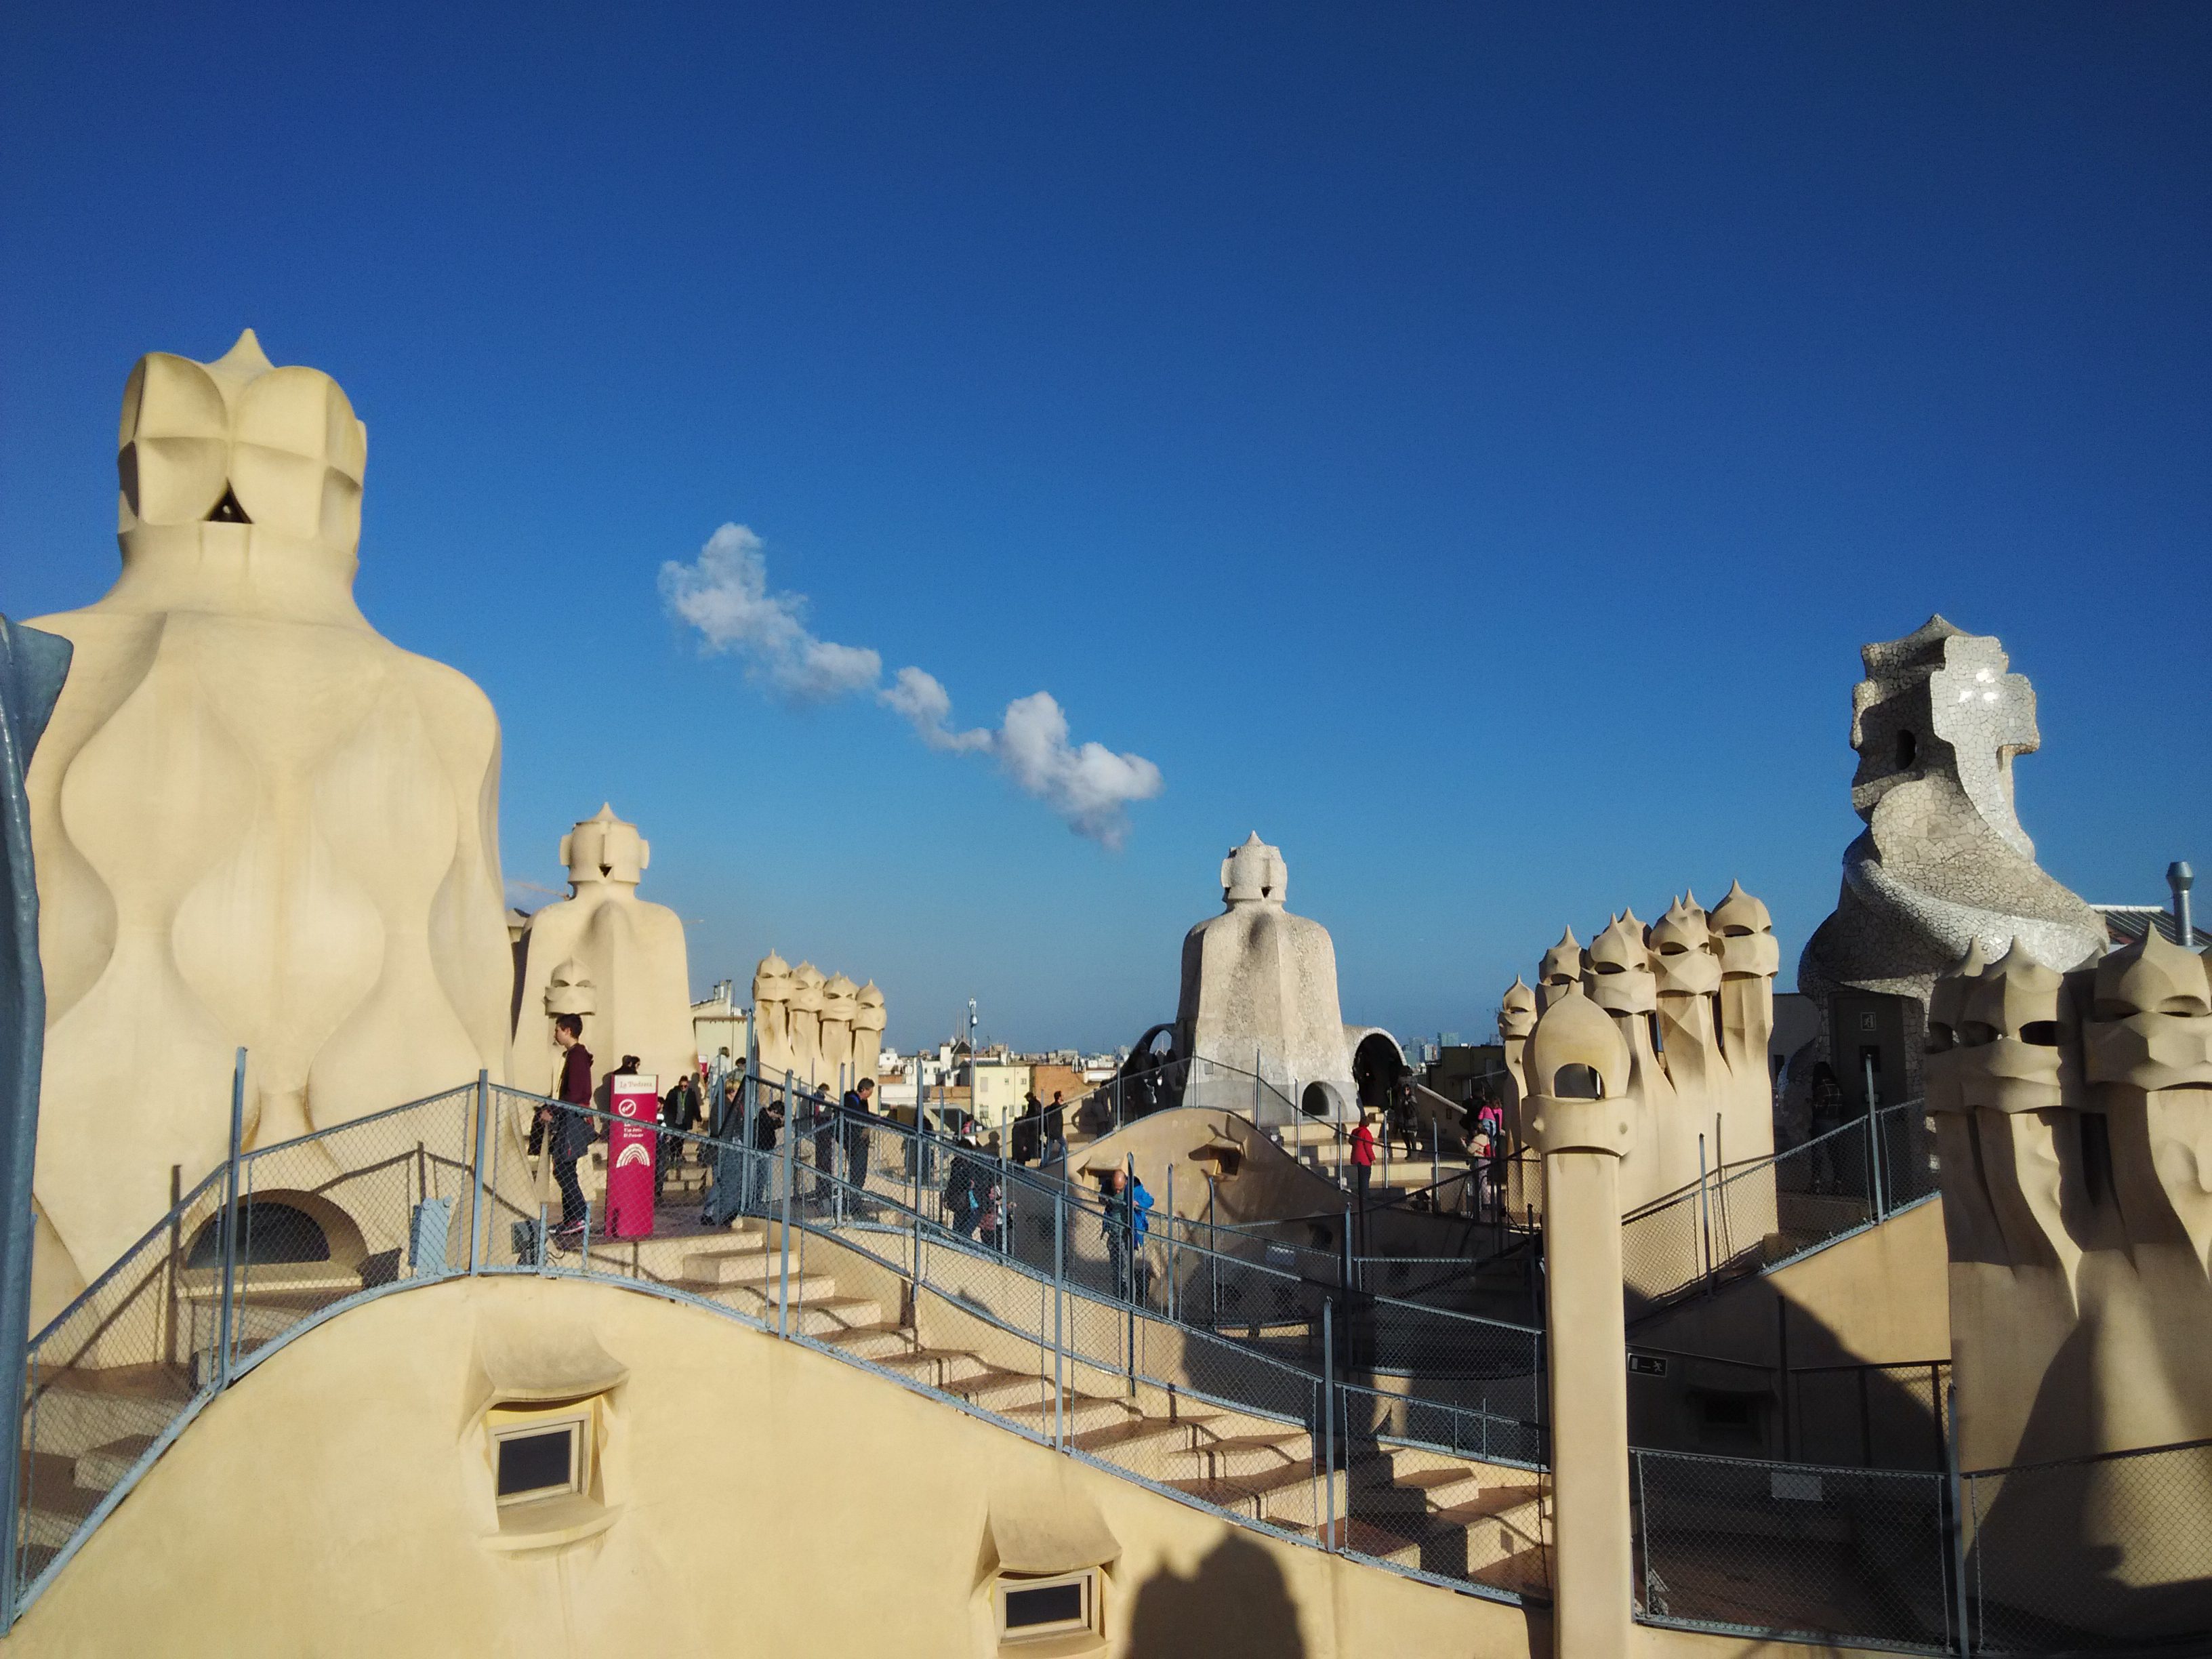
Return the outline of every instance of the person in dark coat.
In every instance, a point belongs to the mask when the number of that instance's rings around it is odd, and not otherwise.
[[[576,1014],[562,1014],[555,1020],[555,1042],[564,1052],[558,1096],[562,1105],[541,1108],[538,1116],[547,1131],[556,1178],[562,1197],[562,1221],[554,1241],[560,1249],[574,1249],[582,1229],[586,1205],[577,1174],[577,1161],[587,1152],[592,1139],[592,1124],[588,1110],[593,1095],[592,1056],[580,1041],[581,1020]]]
[[[944,1197],[954,1232],[968,1237],[981,1218],[982,1188],[984,1183],[981,1150],[963,1128],[956,1141]]]
[[[854,1090],[847,1091],[841,1103],[848,1176],[857,1198],[865,1194],[870,1160],[870,1151],[873,1124],[872,1099],[875,1079],[863,1077]]]
[[[1032,1089],[1026,1093],[1024,1103],[1011,1127],[1010,1151],[1012,1159],[1017,1165],[1025,1165],[1035,1160],[1038,1154],[1039,1129],[1044,1109]]]
[[[836,1149],[838,1138],[837,1112],[826,1087],[818,1085],[811,1091],[802,1091],[802,1097],[807,1103],[809,1126],[812,1132],[816,1170],[812,1195],[821,1205],[833,1202],[836,1170]]]

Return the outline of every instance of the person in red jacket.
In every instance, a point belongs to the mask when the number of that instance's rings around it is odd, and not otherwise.
[[[1361,1219],[1361,1231],[1364,1232],[1364,1217],[1368,1205],[1372,1169],[1376,1160],[1376,1143],[1364,1110],[1350,1135],[1350,1145],[1353,1190]]]

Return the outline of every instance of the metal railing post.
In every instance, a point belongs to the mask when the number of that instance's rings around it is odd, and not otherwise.
[[[485,1237],[485,1206],[486,1203],[489,1105],[488,1069],[480,1069],[477,1081],[474,1153],[474,1190],[469,1271],[471,1275],[481,1273]]]
[[[1324,1297],[1322,1307],[1323,1369],[1322,1401],[1323,1452],[1321,1472],[1324,1492],[1324,1547],[1333,1552],[1338,1548],[1334,1476],[1335,1459],[1334,1436],[1334,1410],[1336,1389],[1334,1377],[1333,1302]]]
[[[1887,1214],[1881,1151],[1881,1115],[1870,1110],[1868,1121],[1868,1142],[1873,1206],[1872,1219],[1879,1223]]]
[[[919,1318],[923,1274],[922,1187],[927,1146],[922,1127],[923,1120],[918,1066],[915,1130],[911,1144],[913,1173],[911,1304],[914,1311],[914,1328],[919,1339]]]
[[[222,1276],[218,1325],[217,1389],[227,1388],[232,1378],[239,1196],[239,1180],[246,1049],[242,1046],[236,1050],[232,1094],[222,1228]]]
[[[1128,1394],[1133,1398],[1136,1393],[1136,1352],[1137,1333],[1136,1297],[1138,1280],[1136,1253],[1139,1246],[1134,1188],[1133,1154],[1125,1154],[1125,1188],[1122,1195],[1126,1219],[1118,1224],[1126,1227],[1122,1248],[1123,1282],[1118,1291],[1126,1300],[1127,1349],[1126,1353]]]
[[[1065,1409],[1065,1241],[1066,1237],[1065,1188],[1054,1194],[1054,1352],[1055,1411],[1054,1446],[1064,1450],[1066,1443]]]
[[[1179,1263],[1174,1194],[1175,1189],[1175,1167],[1171,1161],[1168,1167],[1166,1183],[1166,1209],[1168,1236],[1167,1262],[1166,1312],[1171,1323],[1177,1319],[1177,1267]]]
[[[1940,1416],[1944,1424],[1945,1460],[1949,1516],[1946,1531],[1953,1587],[1952,1612],[1956,1622],[1957,1652],[1963,1656],[1972,1652],[1966,1577],[1965,1489],[1960,1474],[1957,1452],[1955,1386],[1947,1384],[1942,1400]]]
[[[793,1073],[786,1068],[784,1093],[786,1120],[779,1243],[781,1258],[777,1324],[779,1337],[788,1338],[789,1329],[790,1244],[793,1186],[795,1176],[795,1145],[799,1130],[799,1121],[793,1086]]]
[[[1701,1276],[1705,1279],[1707,1291],[1711,1292],[1713,1267],[1711,1214],[1708,1195],[1708,1176],[1705,1135],[1698,1135],[1699,1172],[1698,1180],[1698,1200],[1702,1231],[1704,1266]]]

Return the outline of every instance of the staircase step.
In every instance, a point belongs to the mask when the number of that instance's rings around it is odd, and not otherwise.
[[[1272,1473],[1170,1480],[1164,1485],[1243,1516],[1303,1528],[1322,1522],[1327,1506],[1323,1490],[1310,1465],[1298,1463]],[[1345,1474],[1338,1470],[1328,1477],[1335,1492],[1334,1512],[1344,1514]]]
[[[82,1487],[76,1481],[76,1457],[40,1452],[28,1454],[24,1459],[23,1482],[27,1500],[23,1518],[24,1542],[57,1551],[66,1543],[102,1497],[102,1492]]]
[[[828,1342],[845,1352],[887,1368],[900,1368],[920,1351],[913,1348],[914,1334],[910,1328],[890,1323],[857,1324],[824,1338]]]
[[[726,1284],[751,1282],[781,1274],[781,1254],[770,1254],[764,1234],[737,1234],[714,1249],[690,1252],[682,1258],[681,1271],[684,1281]]]
[[[1200,1431],[1192,1444],[1171,1453],[1165,1462],[1174,1475],[1199,1478],[1271,1474],[1290,1467],[1307,1469],[1312,1462],[1311,1440],[1303,1431],[1278,1435],[1248,1435],[1217,1437]]]
[[[1093,1456],[1117,1463],[1117,1453],[1132,1453],[1141,1448],[1148,1459],[1164,1449],[1178,1449],[1190,1444],[1190,1425],[1168,1418],[1143,1418],[1136,1416],[1068,1436],[1068,1444]]]
[[[182,1366],[135,1365],[91,1370],[65,1369],[36,1373],[34,1395],[37,1451],[73,1458],[126,1435],[158,1435],[184,1409],[194,1391]]]
[[[76,1456],[73,1470],[73,1484],[82,1489],[103,1494],[118,1484],[153,1443],[153,1435],[136,1434],[121,1437]]]
[[[887,1355],[876,1362],[886,1368],[901,1371],[931,1387],[945,1388],[952,1383],[981,1376],[992,1369],[980,1357],[969,1351],[920,1346],[900,1353]]]

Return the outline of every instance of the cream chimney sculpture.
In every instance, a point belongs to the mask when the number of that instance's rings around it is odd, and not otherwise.
[[[1773,1152],[1772,1089],[1765,1049],[1772,1025],[1772,984],[1779,957],[1766,907],[1736,884],[1709,915],[1691,895],[1675,898],[1657,922],[1646,928],[1631,910],[1612,917],[1585,950],[1570,928],[1541,958],[1534,992],[1517,978],[1503,1000],[1498,1018],[1509,1085],[1508,1125],[1516,1143],[1528,1140],[1518,1097],[1535,1085],[1525,1076],[1527,1034],[1550,1009],[1573,996],[1583,996],[1612,1021],[1627,1056],[1629,1111],[1636,1116],[1633,1149],[1622,1158],[1619,1183],[1625,1212],[1696,1184],[1700,1174],[1768,1157]]]
[[[343,391],[319,369],[271,365],[250,331],[212,363],[158,352],[139,360],[125,390],[118,455],[120,575],[89,607],[36,620],[76,646],[69,681],[28,776],[49,1006],[35,1194],[52,1229],[42,1243],[92,1273],[112,1263],[167,1206],[173,1165],[191,1182],[226,1158],[234,1049],[249,1049],[244,1128],[249,1148],[322,1128],[491,1073],[504,1079],[513,981],[497,849],[498,722],[483,692],[456,671],[394,647],[371,627],[353,599],[367,440]]]
[[[1976,946],[1931,989],[1924,1070],[1936,1127],[1947,1240],[1960,1462],[1969,1469],[2074,1459],[2212,1437],[2212,983],[2205,961],[2154,930],[2091,966],[2061,975],[2020,942],[1992,963]],[[2000,1497],[1983,1524],[2045,1541],[1996,1554],[2148,1586],[2174,1577],[2161,1553],[2178,1543],[2128,1525],[2131,1480],[2194,1481],[2196,1512],[2212,1513],[2212,1460],[2161,1465],[2130,1460],[2079,1464],[2063,1505]],[[2191,1505],[2169,1489],[2161,1500],[2183,1514]]]
[[[1626,1446],[1628,1436],[1620,1181],[1623,1160],[1637,1149],[1637,1124],[1646,1115],[1636,1097],[1633,1055],[1615,1020],[1575,986],[1567,986],[1552,1000],[1528,1037],[1525,1054],[1530,1094],[1523,1103],[1529,1133],[1542,1158],[1546,1206],[1543,1231],[1554,1535],[1553,1652],[1561,1659],[1627,1659],[1632,1642],[1632,1556]]]
[[[552,1093],[562,1054],[553,1041],[551,1014],[572,1011],[584,1016],[584,1040],[602,1076],[633,1054],[664,1091],[696,1062],[689,986],[687,945],[681,920],[672,908],[638,898],[638,888],[650,860],[650,846],[634,824],[620,819],[605,803],[597,815],[574,824],[560,842],[560,855],[568,870],[572,894],[532,914],[523,935],[522,986],[512,1067],[520,1087]],[[557,1006],[564,981],[587,980],[592,1006]]]

